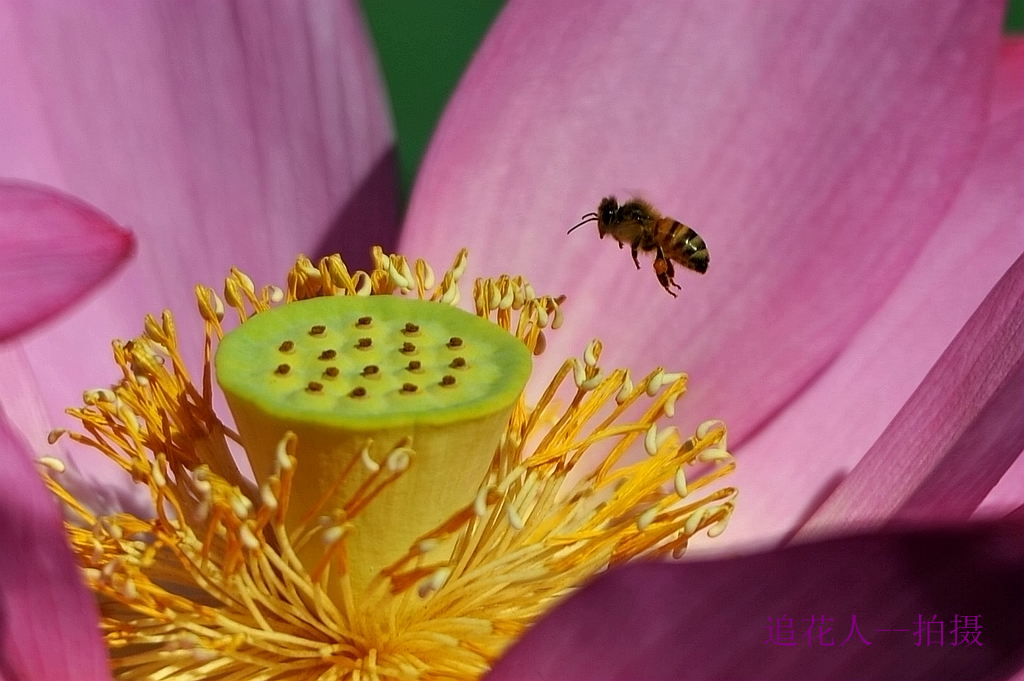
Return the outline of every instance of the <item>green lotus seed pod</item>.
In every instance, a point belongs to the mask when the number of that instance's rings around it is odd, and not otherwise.
[[[384,295],[323,297],[290,303],[255,315],[222,339],[215,358],[216,376],[225,393],[256,478],[261,483],[273,472],[277,445],[288,431],[296,434],[298,464],[287,519],[297,523],[307,516],[311,505],[329,496],[318,516],[339,511],[373,476],[382,479],[377,467],[402,474],[357,515],[347,536],[351,583],[360,589],[380,570],[401,556],[417,538],[473,499],[531,369],[530,353],[522,342],[495,324],[448,305]],[[310,562],[322,553],[322,545],[309,550]]]

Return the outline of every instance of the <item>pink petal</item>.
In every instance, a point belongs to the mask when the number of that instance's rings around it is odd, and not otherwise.
[[[440,125],[415,189],[401,248],[417,255],[448,259],[458,245],[469,245],[477,273],[517,272],[528,275],[538,291],[566,292],[567,334],[553,333],[538,373],[546,376],[567,353],[578,354],[592,335],[606,340],[604,364],[644,371],[658,365],[691,372],[691,391],[683,407],[691,423],[711,416],[725,419],[742,441],[820,373],[901,280],[951,201],[979,145],[999,43],[1002,2],[825,3],[809,0],[783,3],[510,3],[478,53]],[[709,242],[713,262],[707,277],[678,273],[684,290],[676,301],[659,289],[648,259],[636,273],[627,253],[597,239],[592,227],[567,236],[563,233],[608,193],[624,196],[639,191],[671,215],[692,223]]]
[[[566,601],[533,628],[497,663],[487,681],[655,679],[691,680],[846,679],[1000,679],[1024,667],[1024,632],[1019,623],[1024,603],[1024,545],[1019,541],[1024,525],[1008,522],[929,532],[861,536],[831,540],[772,552],[716,561],[636,565],[611,571]],[[977,645],[971,645],[967,626],[951,639],[953,618],[979,615]],[[916,644],[919,619],[944,623],[940,641],[927,639],[927,630],[939,631],[939,624],[925,625],[920,647]],[[792,631],[794,646],[780,644],[785,632]]]
[[[199,359],[203,343],[191,289],[199,281],[219,287],[230,265],[244,267],[258,284],[279,283],[297,253],[344,249],[355,260],[367,261],[369,243],[394,241],[395,203],[391,130],[381,83],[356,4],[325,1],[286,3],[141,3],[119,0],[102,3],[4,3],[0,9],[0,128],[5,132],[0,174],[22,177],[59,187],[99,206],[138,234],[139,256],[104,292],[61,323],[0,354],[0,371],[21,393],[5,390],[3,401],[13,421],[37,444],[66,406],[78,402],[82,389],[107,384],[117,377],[109,361],[109,339],[137,335],[145,312],[175,311],[190,360]]]
[[[0,342],[40,322],[82,298],[86,292],[112,273],[133,249],[132,235],[105,215],[78,200],[46,187],[0,180],[0,289],[5,293],[0,299]]]
[[[981,152],[945,220],[938,225],[905,278],[839,356],[792,404],[738,451],[742,461],[733,482],[745,492],[727,534],[714,543],[713,550],[727,549],[753,541],[776,541],[793,530],[830,489],[870,449],[1003,274],[1024,250],[1024,195],[1020,190],[1020,169],[1024,167],[1024,101],[990,125]],[[924,440],[909,433],[899,460],[918,457]],[[889,467],[870,486],[879,491],[899,479]],[[938,408],[933,402],[921,408]]]
[[[0,543],[4,548],[0,553],[0,677],[8,679],[74,679],[84,681],[110,678],[106,652],[99,631],[99,616],[94,600],[86,589],[68,548],[59,510],[53,498],[44,488],[24,445],[9,427],[4,416],[0,411],[0,489]]]
[[[995,287],[872,448],[800,532],[805,537],[835,524],[871,526],[891,518],[938,521],[969,517],[1024,448],[1024,420],[1021,416],[1024,399],[1024,258],[1023,254]]]

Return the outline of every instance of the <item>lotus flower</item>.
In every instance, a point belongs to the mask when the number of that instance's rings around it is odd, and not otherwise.
[[[637,370],[659,363],[691,371],[681,423],[711,414],[725,419],[740,460],[741,505],[718,548],[748,547],[803,531],[876,526],[894,517],[927,522],[965,520],[981,508],[1004,509],[1021,504],[1022,423],[1011,416],[1020,403],[1020,256],[1024,249],[1018,173],[1024,153],[1020,44],[1000,44],[998,2],[846,3],[839,9],[808,3],[650,6],[509,4],[482,47],[445,114],[420,173],[401,235],[401,250],[437,260],[466,244],[480,272],[528,272],[538,289],[564,292],[578,332],[610,339],[604,361]],[[391,241],[390,136],[369,54],[352,9],[325,6],[124,7],[112,23],[105,14],[76,7],[5,8],[3,119],[10,132],[3,174],[54,185],[86,199],[133,227],[140,243],[137,259],[103,290],[60,320],[9,342],[1,354],[4,410],[35,450],[82,387],[108,384],[105,340],[133,335],[144,312],[183,306],[192,283],[212,280],[237,261],[265,282],[299,251]],[[561,234],[606,193],[638,192],[702,232],[714,256],[706,277],[678,277],[684,289],[675,301],[611,245],[585,233]],[[46,676],[57,662],[19,647],[6,616],[5,675]],[[596,605],[630,591],[650,574],[622,572],[577,597]],[[785,564],[794,569],[829,555],[850,556],[851,545],[825,544]],[[580,353],[586,341],[570,334],[552,338],[545,359]],[[640,602],[658,622],[698,616],[670,600],[674,615]],[[978,528],[974,546],[1002,546],[1003,529]],[[570,604],[560,613],[585,627],[595,610]],[[660,655],[683,655],[683,642],[664,649],[666,628],[655,631]],[[868,535],[879,555],[900,551],[886,536]],[[529,640],[505,667],[523,673],[519,655],[536,655]],[[1007,553],[972,551],[969,536],[961,549],[978,562]],[[84,611],[65,631],[91,628],[94,614]],[[680,667],[633,667],[634,674],[655,676]],[[76,642],[51,634],[52,645],[74,650]],[[570,676],[574,658],[554,647]],[[878,584],[893,584],[893,571],[880,571]],[[79,676],[100,675],[96,667],[78,666]],[[79,651],[95,665],[95,649]],[[542,360],[534,373],[552,373]]]

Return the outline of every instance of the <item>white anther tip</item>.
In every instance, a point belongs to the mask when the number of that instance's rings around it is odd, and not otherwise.
[[[540,328],[544,328],[548,326],[549,322],[549,316],[547,312],[543,306],[537,306],[536,308],[537,324]]]
[[[64,462],[54,457],[44,456],[37,459],[38,463],[57,473],[64,473],[66,469],[66,466]]]
[[[722,421],[717,419],[710,419],[699,424],[696,430],[696,434],[698,438],[704,438],[713,430],[718,428],[724,425]]]
[[[525,525],[524,521],[514,507],[509,504],[506,508],[506,513],[507,519],[512,528],[518,531],[523,529]]]
[[[441,567],[434,571],[418,588],[418,594],[422,599],[441,588],[447,581],[452,573],[451,568],[447,567]]]
[[[654,520],[658,512],[658,508],[654,506],[643,512],[639,517],[637,521],[637,527],[639,531],[643,532],[649,527]]]
[[[260,496],[264,507],[272,511],[278,509],[278,501],[276,496],[273,491],[268,485],[265,484],[260,487]]]
[[[487,514],[487,504],[488,488],[481,488],[474,499],[473,506],[474,513],[477,517],[484,518]]]
[[[709,448],[704,450],[697,456],[697,460],[704,462],[712,462],[730,460],[732,457],[731,453],[723,449],[713,448]]]
[[[245,548],[254,551],[258,549],[260,545],[258,539],[247,524],[242,524],[239,530],[239,538]]]
[[[705,517],[706,509],[701,508],[697,510],[688,517],[684,525],[683,532],[688,535],[693,535]]]
[[[648,455],[652,456],[656,454],[658,450],[658,433],[656,424],[651,424],[645,435],[644,444],[645,449]]]
[[[662,386],[664,379],[664,372],[659,368],[652,376],[647,383],[646,388],[646,392],[648,396],[654,396]]]
[[[708,530],[706,535],[710,538],[714,538],[720,536],[727,529],[728,523],[728,516],[713,524]]]
[[[371,472],[376,472],[380,470],[380,466],[377,462],[373,460],[370,454],[369,446],[365,446],[361,451],[360,456],[361,462],[366,469]]]
[[[634,387],[629,374],[628,370],[627,370],[623,379],[623,382],[615,398],[617,404],[621,405],[627,400],[633,391]]]
[[[511,308],[514,301],[514,293],[511,287],[509,287],[504,294],[501,299],[498,306],[499,309],[504,310]]]
[[[564,315],[560,306],[556,306],[555,309],[554,316],[551,323],[551,328],[557,330],[563,325],[564,321]]]
[[[433,288],[436,282],[434,270],[425,262],[423,262],[423,279],[422,281],[424,288],[429,289]]]
[[[129,600],[135,600],[138,596],[138,591],[133,580],[125,578],[118,588],[119,593],[125,598]]]
[[[275,449],[275,460],[276,464],[281,471],[291,470],[293,463],[292,459],[288,452],[289,444],[295,440],[295,435],[288,431],[278,442]]]
[[[670,418],[675,415],[675,404],[680,394],[676,393],[669,396],[663,406],[663,411],[666,416]]]
[[[340,525],[331,525],[322,532],[321,539],[325,545],[330,546],[341,540],[345,533],[345,528]]]
[[[674,477],[674,487],[677,495],[682,498],[686,497],[688,493],[687,484],[684,468],[681,465],[677,470]]]
[[[585,369],[585,365],[576,358],[572,358],[573,375],[574,381],[577,387],[581,387],[583,383],[587,380]]]
[[[439,540],[431,538],[427,538],[417,543],[416,548],[418,553],[422,554],[426,554],[436,549],[440,544]]]
[[[406,470],[411,463],[411,455],[413,451],[410,447],[402,447],[392,451],[387,457],[386,462],[388,470],[395,472],[401,472]]]

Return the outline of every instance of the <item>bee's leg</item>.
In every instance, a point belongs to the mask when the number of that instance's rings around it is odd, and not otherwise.
[[[667,265],[667,272],[669,283],[677,289],[681,290],[681,286],[675,283],[674,278],[675,271],[674,266],[671,260],[667,258],[665,258],[662,252],[662,257]]]
[[[678,295],[671,290],[670,285],[680,289],[682,288],[674,282],[674,267],[669,259],[667,259],[660,248],[657,251],[654,263],[654,268],[659,282],[666,291],[675,298]]]
[[[640,244],[641,240],[640,236],[636,237],[631,244],[631,252],[632,258],[638,270],[640,269],[640,264],[638,260],[638,248]]]

